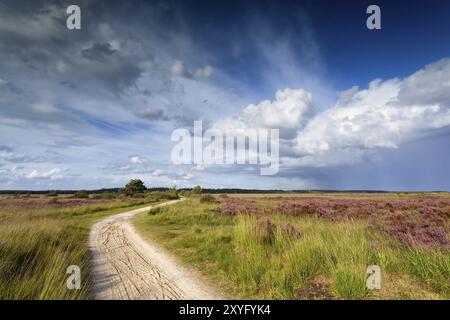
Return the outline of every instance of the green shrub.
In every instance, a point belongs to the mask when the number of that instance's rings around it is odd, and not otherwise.
[[[75,191],[74,196],[76,198],[89,198],[89,193],[85,190],[81,190],[76,192]]]
[[[202,188],[199,186],[194,186],[196,187],[192,188],[191,193],[193,195],[200,195],[202,192]]]
[[[179,195],[183,197],[189,197],[191,196],[191,192],[188,190],[183,190],[179,192]]]
[[[200,200],[199,198],[200,203],[214,203],[218,202],[215,197],[209,194],[203,194],[205,195],[201,195]]]
[[[156,191],[150,192],[148,197],[151,197],[156,200],[154,201],[165,200],[171,200],[178,199],[179,197],[176,191],[177,190],[171,189],[164,191]]]
[[[49,204],[57,204],[58,202],[58,198],[56,197],[54,197],[49,200]]]
[[[110,192],[103,192],[105,193],[96,194],[92,194],[91,193],[90,198],[95,199],[99,200],[97,199],[111,200],[116,198],[118,196],[114,193]]]
[[[160,207],[154,207],[156,208],[151,208],[148,213],[150,215],[156,215],[161,213],[162,212],[162,208]]]
[[[129,196],[133,196],[137,194],[143,193],[147,189],[142,180],[138,179],[132,179],[126,184],[125,188],[121,190],[125,195]]]

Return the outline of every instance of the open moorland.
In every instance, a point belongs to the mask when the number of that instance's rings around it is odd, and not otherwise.
[[[353,193],[310,194],[211,195],[191,196],[184,202],[168,207],[154,209],[133,218],[134,224],[143,236],[162,245],[189,265],[193,266],[230,295],[238,298],[275,299],[450,299],[450,195],[446,193],[383,193],[377,194]],[[366,270],[369,265],[378,265],[381,269],[381,290],[368,290],[366,286]]]
[[[85,299],[92,298],[92,292],[90,256],[87,243],[90,229],[94,223],[104,217],[151,204],[155,204],[178,196],[169,192],[143,192],[137,197],[117,193],[89,194],[85,192],[78,192],[72,195],[59,195],[52,193],[45,195],[32,195],[28,194],[0,196],[0,299]],[[66,272],[68,265],[78,265],[81,270],[81,290],[69,290],[66,286],[66,279],[70,276]]]

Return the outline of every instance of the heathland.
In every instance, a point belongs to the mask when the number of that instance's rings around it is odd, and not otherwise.
[[[164,192],[115,193],[89,194],[85,191],[78,192],[72,195],[58,195],[52,192],[45,195],[32,195],[28,194],[0,196],[0,299],[87,299],[92,298],[92,292],[90,255],[87,243],[90,229],[94,223],[103,217],[177,197],[171,190]],[[66,281],[69,276],[66,272],[69,265],[77,265],[81,271],[81,290],[69,290],[66,285]]]
[[[160,208],[135,217],[133,221],[142,235],[161,244],[188,264],[196,268],[231,296],[239,298],[266,299],[450,299],[450,242],[449,237],[450,195],[446,193],[385,193],[379,194],[351,193],[313,194],[212,195],[192,196],[185,201],[170,207]],[[367,269],[372,264],[381,268],[381,290],[370,290],[366,287]]]
[[[187,200],[169,207],[157,208],[132,219],[141,234],[172,252],[188,265],[194,267],[229,297],[263,299],[450,299],[450,193],[302,193],[201,195],[201,188],[197,187],[190,192],[180,192]],[[87,243],[89,232],[95,221],[107,216],[178,197],[176,190],[148,192],[140,181],[133,180],[121,192],[94,194],[83,191],[68,195],[49,193],[42,195],[21,194],[0,196],[0,299],[92,299],[91,258]],[[68,265],[78,265],[81,270],[82,290],[69,290],[66,286]],[[370,290],[366,287],[367,269],[372,264],[381,268],[381,290]]]

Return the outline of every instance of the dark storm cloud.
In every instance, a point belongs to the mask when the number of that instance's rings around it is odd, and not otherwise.
[[[7,146],[1,146],[0,144],[0,152],[12,152],[13,150],[11,147]]]
[[[9,82],[0,79],[0,113],[4,119],[6,118],[24,120],[31,122],[36,125],[52,123],[64,123],[68,125],[80,124],[81,122],[77,117],[66,110],[54,106],[50,104],[40,103],[33,101],[33,94],[27,87],[25,90],[18,88],[18,86]],[[27,126],[27,123],[19,123],[23,126]]]
[[[65,11],[68,5],[65,1],[34,1],[25,5],[23,1],[11,1],[0,9],[0,58],[5,62],[4,71],[22,69],[22,72],[34,72],[41,73],[43,77],[60,82],[71,82],[86,88],[102,85],[114,94],[119,94],[135,84],[142,71],[139,64],[146,59],[127,47],[131,41],[129,35],[118,33],[114,30],[114,23],[104,16],[104,11],[95,9],[103,4],[80,0],[79,4],[82,8],[82,30],[76,31],[69,31],[66,27],[65,23],[67,16]],[[124,44],[123,49],[112,48],[111,41]],[[108,63],[108,66],[102,65]]]
[[[169,120],[168,115],[167,117],[162,109],[158,109],[150,108],[145,110],[137,112],[135,115],[139,118],[152,121],[157,120],[165,120],[163,121]]]
[[[109,62],[112,55],[118,51],[114,49],[113,49],[110,43],[94,43],[90,48],[82,50],[81,52],[83,57],[87,59],[105,63]]]

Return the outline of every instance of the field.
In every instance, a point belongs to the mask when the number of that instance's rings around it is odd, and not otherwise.
[[[109,194],[97,195],[92,198],[77,198],[73,196],[35,196],[25,195],[0,197],[0,299],[91,299],[90,258],[87,245],[87,240],[90,228],[93,223],[102,217],[151,203],[157,203],[160,199],[151,195],[140,199],[136,199]],[[70,276],[65,273],[69,265],[76,265],[80,267],[82,284],[80,290],[68,290],[66,286],[66,279]]]
[[[335,193],[331,194],[315,194],[251,195],[228,195],[191,197],[182,203],[141,214],[134,218],[134,223],[142,235],[159,243],[177,255],[186,263],[195,267],[231,297],[254,299],[450,299],[450,194],[444,193],[409,194],[404,193],[364,194]],[[381,290],[368,290],[366,286],[366,270],[369,265],[378,265],[381,269]]]

